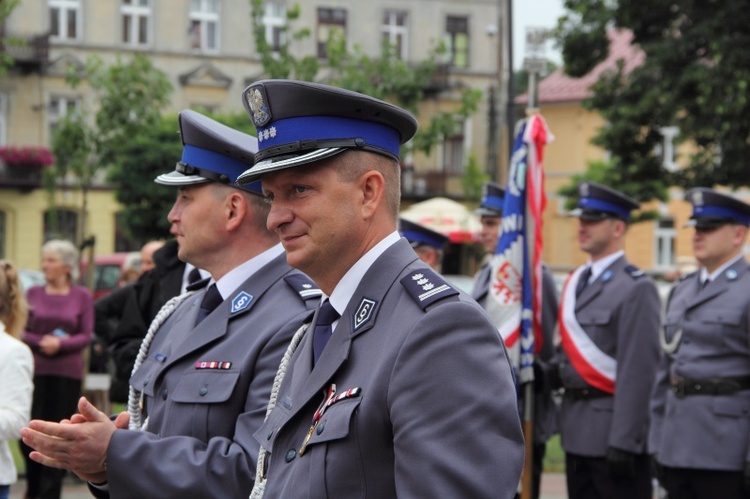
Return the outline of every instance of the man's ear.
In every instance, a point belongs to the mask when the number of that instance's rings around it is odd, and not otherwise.
[[[359,185],[362,190],[363,199],[362,204],[362,214],[364,218],[369,218],[373,216],[381,205],[385,196],[385,190],[386,188],[384,176],[377,170],[369,170],[361,177]]]
[[[238,191],[229,194],[226,200],[226,206],[225,204],[227,230],[234,230],[242,224],[245,218],[247,211],[247,201],[243,195]]]

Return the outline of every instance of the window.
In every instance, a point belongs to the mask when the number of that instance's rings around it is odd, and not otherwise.
[[[322,59],[327,59],[327,43],[335,36],[339,36],[346,37],[346,10],[339,8],[318,8],[317,48],[317,56]]]
[[[44,241],[48,241],[52,239],[66,239],[75,243],[77,241],[78,227],[78,213],[74,211],[62,208],[46,211],[44,215]]]
[[[407,58],[408,46],[408,42],[407,13],[403,11],[398,11],[386,10],[383,14],[381,31],[383,35],[383,40],[392,46],[396,57],[403,60]]]
[[[450,16],[446,17],[446,44],[448,61],[453,67],[460,68],[468,68],[469,64],[469,42],[468,17]]]
[[[673,270],[675,266],[675,239],[676,235],[674,219],[670,217],[666,217],[655,222],[655,249],[656,253],[655,258],[655,268]]]
[[[444,139],[442,151],[443,157],[444,173],[451,175],[462,175],[464,172],[464,147],[465,137],[462,129],[460,132]]]
[[[189,29],[190,47],[194,50],[200,52],[217,52],[219,49],[219,0],[190,0],[190,25]]]
[[[76,97],[66,96],[58,96],[54,95],[50,97],[50,101],[48,109],[48,120],[50,143],[54,135],[54,133],[61,119],[67,115],[77,112],[80,107],[80,99]]]
[[[670,172],[676,172],[679,168],[676,162],[677,156],[675,145],[675,140],[679,134],[679,128],[675,126],[669,126],[667,127],[661,127],[659,131],[663,137],[663,143],[660,148],[658,146],[656,153],[662,156],[662,164],[665,169]]]
[[[80,0],[49,0],[50,29],[50,33],[52,37],[58,40],[75,40],[79,38],[79,33],[81,10]]]
[[[150,45],[151,31],[151,19],[152,13],[151,0],[122,0],[121,14],[122,16],[122,40],[123,44],[139,47]]]
[[[0,259],[4,259],[6,254],[6,240],[7,236],[6,231],[6,214],[4,211],[0,211]]]
[[[286,8],[282,5],[269,2],[264,5],[264,11],[263,24],[265,27],[265,37],[267,42],[274,52],[278,52],[285,41],[284,36],[284,28],[286,24]]]

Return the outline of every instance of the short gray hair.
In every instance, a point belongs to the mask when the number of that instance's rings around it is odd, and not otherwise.
[[[75,245],[68,240],[54,239],[45,243],[42,248],[42,252],[51,251],[58,255],[62,262],[70,268],[69,277],[72,283],[77,283],[79,276],[79,267],[78,269],[79,252]]]

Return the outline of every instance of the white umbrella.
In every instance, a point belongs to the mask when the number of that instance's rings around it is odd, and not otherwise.
[[[437,197],[414,204],[399,214],[405,219],[425,226],[448,236],[452,243],[469,243],[476,242],[478,233],[481,229],[481,225],[478,219],[470,210],[460,203],[444,197]]]

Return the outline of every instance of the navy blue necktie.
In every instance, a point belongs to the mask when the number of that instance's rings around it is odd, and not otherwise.
[[[197,315],[195,325],[197,325],[209,315],[223,300],[219,292],[215,283],[214,282],[207,290],[200,305],[200,308]]]
[[[197,268],[194,268],[189,272],[188,277],[188,285],[190,285],[194,284],[202,279],[200,272]]]
[[[314,363],[317,361],[326,345],[332,334],[332,323],[337,320],[340,316],[327,298],[319,308],[313,336],[313,345]]]
[[[581,273],[576,287],[576,297],[579,297],[580,295],[587,286],[589,282],[592,272],[591,266],[587,266]]]

